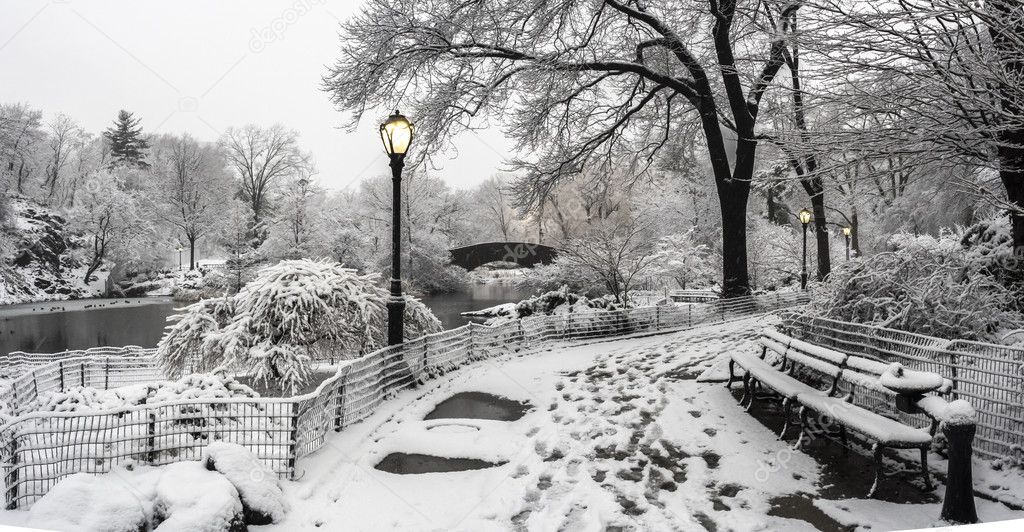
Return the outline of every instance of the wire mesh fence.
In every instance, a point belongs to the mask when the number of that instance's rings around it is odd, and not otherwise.
[[[938,373],[954,382],[953,397],[967,400],[977,410],[977,433],[974,448],[976,455],[988,459],[1021,460],[1024,441],[1024,349],[962,340],[946,340],[902,331],[808,316],[794,312],[783,312],[782,328],[785,333],[812,343],[831,347],[848,353],[865,355],[885,362],[898,362],[909,368]]]
[[[519,353],[543,344],[595,340],[626,335],[668,332],[728,321],[807,303],[807,293],[793,292],[717,301],[709,304],[673,305],[598,312],[529,317],[495,326],[471,324],[423,337],[339,363],[336,373],[308,394],[284,398],[228,398],[181,400],[85,412],[34,412],[12,419],[0,428],[0,461],[2,465],[7,508],[29,507],[61,479],[77,472],[102,473],[127,463],[164,464],[177,461],[198,459],[209,442],[222,441],[243,445],[282,477],[294,475],[296,461],[323,447],[331,431],[339,431],[370,416],[379,405],[398,392],[476,361]],[[164,379],[154,356],[106,356],[62,358],[27,371],[0,395],[1,400],[22,401],[73,385],[112,388]]]

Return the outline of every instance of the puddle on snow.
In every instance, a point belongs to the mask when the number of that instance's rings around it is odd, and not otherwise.
[[[516,401],[506,398],[482,392],[463,392],[454,395],[438,404],[435,409],[425,416],[424,420],[461,418],[466,419],[479,419],[503,421],[513,421],[521,418],[532,408],[529,403]]]
[[[395,474],[416,474],[463,471],[483,469],[502,465],[506,462],[495,463],[477,459],[465,458],[450,458],[421,454],[391,453],[376,465],[375,469]]]
[[[794,494],[774,498],[769,501],[771,505],[768,515],[778,517],[801,520],[810,524],[822,532],[852,532],[856,527],[843,525],[815,506],[809,495],[801,494]]]

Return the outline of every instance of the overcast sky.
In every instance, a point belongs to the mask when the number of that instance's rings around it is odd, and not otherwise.
[[[26,102],[43,111],[47,120],[58,111],[68,114],[94,135],[109,126],[120,108],[140,116],[145,130],[152,133],[189,133],[202,140],[215,140],[226,127],[254,123],[269,126],[277,121],[300,132],[302,147],[314,155],[322,185],[339,190],[369,176],[387,172],[386,160],[376,133],[377,124],[365,121],[354,134],[339,128],[344,120],[319,89],[320,78],[336,56],[338,23],[354,13],[361,0],[215,0],[164,0],[159,2],[134,0],[0,0],[0,102]],[[444,167],[437,173],[455,187],[470,188],[498,170],[508,151],[508,142],[496,131],[462,136],[459,156],[438,158]]]

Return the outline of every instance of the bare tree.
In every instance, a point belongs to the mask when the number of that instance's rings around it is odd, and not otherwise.
[[[563,248],[563,257],[574,267],[592,274],[603,282],[608,290],[619,302],[628,303],[628,294],[638,277],[649,272],[658,259],[652,237],[652,227],[650,222],[620,216],[592,222],[581,238],[570,240]]]
[[[867,0],[812,0],[808,14],[814,14],[821,29],[816,48],[829,68],[818,72],[819,76],[845,81],[824,85],[828,99],[848,105],[847,117],[871,116],[873,120],[860,129],[833,128],[826,139],[832,146],[855,141],[859,153],[855,160],[892,161],[895,168],[935,163],[953,173],[957,166],[970,165],[997,170],[1003,190],[1002,194],[982,189],[973,191],[1010,214],[1014,247],[1024,247],[1024,107],[1020,102],[1024,101],[1024,21],[1018,0],[991,0],[984,2],[965,2],[958,0],[901,0],[887,3]],[[903,179],[901,172],[888,170],[884,178]],[[976,187],[974,180],[963,180],[960,186]]]
[[[229,164],[235,172],[241,183],[241,196],[251,207],[255,224],[261,223],[267,215],[271,197],[280,181],[287,177],[296,175],[309,165],[309,156],[301,151],[298,145],[298,134],[294,131],[277,124],[269,128],[263,128],[251,124],[241,128],[232,128],[226,131],[221,141]]]
[[[782,19],[797,11],[801,2],[739,2],[735,0],[674,0],[651,4],[638,0],[523,2],[508,0],[457,1],[369,0],[359,15],[343,25],[341,57],[323,81],[335,104],[358,121],[369,109],[389,108],[399,101],[413,112],[422,139],[420,153],[432,153],[454,134],[479,125],[473,119],[501,115],[509,136],[516,139],[519,153],[537,154],[515,162],[533,185],[519,203],[542,208],[548,191],[559,179],[615,161],[625,152],[636,158],[635,175],[645,171],[674,136],[674,131],[693,123],[702,131],[718,195],[722,221],[724,296],[749,294],[746,247],[746,212],[757,144],[755,132],[761,99],[784,63],[785,34],[765,28],[756,13],[771,9]]]
[[[65,170],[72,162],[74,153],[84,148],[86,138],[84,130],[70,117],[62,113],[58,113],[54,119],[48,124],[49,133],[47,141],[47,155],[43,186],[47,191],[47,199],[52,200]]]
[[[154,165],[158,180],[156,187],[158,192],[157,211],[163,220],[180,231],[189,248],[189,269],[196,269],[196,242],[213,231],[217,220],[223,216],[223,208],[229,195],[229,186],[223,154],[214,146],[201,144],[186,133],[179,137],[167,137],[156,139],[154,149],[156,161]]]
[[[512,205],[508,189],[508,184],[503,176],[492,176],[478,187],[475,194],[479,208],[483,210],[485,222],[500,234],[503,241],[508,242],[512,239],[511,235],[516,225],[516,212]]]
[[[14,181],[15,189],[19,194],[24,192],[24,185],[31,176],[35,168],[34,158],[37,148],[44,138],[45,134],[42,128],[42,113],[38,110],[31,109],[28,104],[0,104],[0,165],[0,169]]]

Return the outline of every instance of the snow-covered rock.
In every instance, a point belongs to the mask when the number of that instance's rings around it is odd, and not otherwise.
[[[213,471],[209,471],[198,462],[180,462],[164,466],[155,488],[158,518],[163,517],[156,530],[160,531],[203,532],[242,531],[246,529],[242,507],[237,490],[227,478]]]
[[[255,525],[262,525],[281,521],[287,510],[282,489],[275,473],[262,463],[248,450],[237,444],[222,442],[210,443],[204,451],[204,464],[207,469],[221,473],[237,490],[242,504],[246,522]]]
[[[81,473],[69,476],[58,483],[29,510],[26,525],[32,527],[89,532],[133,532],[141,530],[152,530],[174,532],[205,532],[242,531],[247,528],[238,491],[225,475],[207,469],[202,462],[188,461],[157,467],[121,467],[100,476]]]

